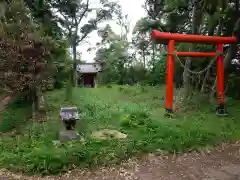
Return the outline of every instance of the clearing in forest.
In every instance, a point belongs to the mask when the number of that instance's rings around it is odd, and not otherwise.
[[[118,162],[132,155],[137,155],[148,152],[159,152],[166,151],[175,153],[193,150],[199,150],[200,147],[219,143],[230,140],[235,140],[240,138],[240,122],[236,119],[240,113],[235,107],[234,102],[228,102],[229,112],[229,117],[219,118],[215,116],[215,109],[211,107],[207,101],[195,99],[197,103],[189,102],[187,106],[192,108],[183,107],[172,120],[164,118],[164,100],[161,99],[164,95],[164,88],[141,86],[109,86],[90,89],[91,88],[74,88],[73,97],[71,102],[64,101],[65,94],[65,90],[56,90],[47,94],[49,113],[49,121],[45,123],[29,123],[22,128],[16,135],[6,135],[0,138],[1,156],[0,165],[14,170],[47,174],[48,173],[56,173],[67,170],[72,167],[81,166],[87,166],[106,165]],[[57,141],[57,137],[62,125],[59,119],[59,110],[62,105],[75,105],[81,110],[81,119],[77,124],[77,131],[84,135],[84,141],[78,141],[61,144]],[[106,138],[96,138],[96,132],[103,131]],[[116,133],[121,137],[115,138]],[[112,133],[105,132],[110,129]]]

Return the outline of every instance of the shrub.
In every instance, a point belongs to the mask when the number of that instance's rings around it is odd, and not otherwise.
[[[29,102],[25,101],[22,100],[22,97],[18,96],[20,97],[16,97],[13,101],[8,104],[2,116],[3,116],[2,119],[0,126],[0,131],[3,132],[7,132],[12,130],[16,128],[17,131],[19,131],[24,124],[26,124],[27,121],[31,114],[31,107]],[[24,97],[23,99],[25,100]]]

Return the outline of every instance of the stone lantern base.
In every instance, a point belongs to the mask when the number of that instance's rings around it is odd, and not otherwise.
[[[77,132],[73,130],[62,130],[64,131],[60,131],[59,136],[60,143],[61,142],[63,142],[75,140],[80,140],[81,138],[80,134]]]

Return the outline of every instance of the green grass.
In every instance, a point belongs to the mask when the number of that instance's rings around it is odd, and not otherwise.
[[[82,167],[86,166],[90,167],[100,165],[106,165],[117,162],[130,156],[146,152],[154,152],[160,150],[165,150],[171,152],[182,152],[192,150],[197,150],[201,147],[207,145],[213,145],[225,141],[240,139],[240,121],[236,121],[240,113],[234,101],[229,104],[229,112],[231,116],[223,118],[217,118],[213,109],[206,103],[197,101],[200,107],[189,112],[176,114],[174,119],[164,119],[164,101],[160,99],[164,94],[164,89],[160,88],[137,86],[111,86],[93,89],[83,88],[78,88],[74,89],[73,98],[71,103],[64,101],[65,94],[64,90],[59,90],[51,92],[47,94],[50,113],[49,122],[42,124],[29,124],[22,129],[21,134],[13,136],[2,136],[0,139],[0,166],[14,170],[30,173],[38,173],[45,174],[62,172],[76,166]],[[59,108],[63,105],[73,105],[78,106],[81,111],[82,120],[78,122],[77,130],[84,134],[85,142],[71,142],[63,144],[56,143],[57,135],[62,126],[58,118]],[[127,134],[128,138],[120,140],[113,139],[103,140],[93,140],[90,136],[92,132],[103,128],[115,129]],[[191,102],[189,106],[195,105]]]

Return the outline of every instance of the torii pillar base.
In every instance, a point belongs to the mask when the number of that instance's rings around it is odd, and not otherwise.
[[[173,116],[173,110],[171,109],[166,109],[166,111],[164,115],[165,118],[172,118]]]
[[[221,104],[217,106],[216,111],[216,115],[219,116],[223,116],[223,117],[228,115],[228,113],[224,105],[225,104]]]

